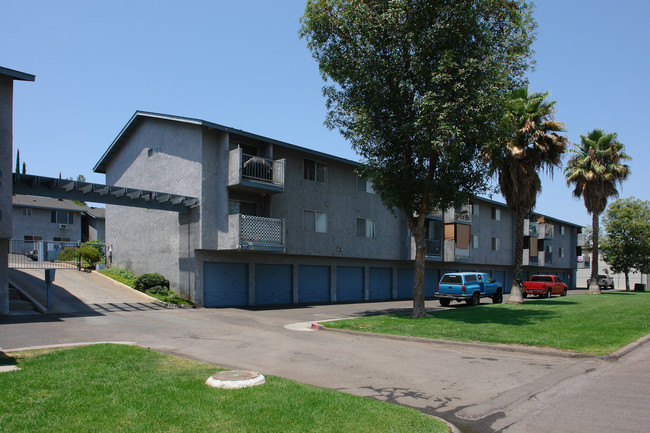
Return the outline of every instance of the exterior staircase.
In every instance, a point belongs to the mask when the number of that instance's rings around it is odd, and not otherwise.
[[[40,314],[34,307],[34,306],[29,300],[25,299],[19,291],[10,284],[9,285],[9,307],[10,315],[19,315]]]

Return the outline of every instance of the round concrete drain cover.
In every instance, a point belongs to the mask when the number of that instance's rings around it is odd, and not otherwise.
[[[208,378],[206,382],[207,385],[217,388],[232,389],[236,389],[253,386],[264,384],[265,380],[264,376],[256,372],[241,370],[232,370],[230,371],[225,371],[217,373]]]

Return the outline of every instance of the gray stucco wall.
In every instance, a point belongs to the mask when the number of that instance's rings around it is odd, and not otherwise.
[[[319,159],[303,153],[275,146],[274,159],[286,158],[284,193],[272,195],[270,200],[271,218],[286,218],[287,254],[357,258],[370,258],[384,260],[402,260],[406,258],[407,240],[404,236],[405,219],[392,215],[385,206],[378,195],[357,190],[354,166],[331,160]],[[303,210],[312,210],[327,213],[327,233],[318,233],[303,230]],[[328,179],[326,183],[303,179],[303,162],[305,158],[326,164],[328,172]],[[367,218],[376,220],[376,235],[374,239],[357,236],[357,218]]]
[[[201,198],[202,171],[201,158],[202,131],[200,126],[152,119],[138,125],[129,137],[127,142],[109,162],[106,171],[106,184],[136,188],[140,188]],[[192,233],[199,230],[198,219],[189,215],[182,216],[174,212],[132,208],[128,207],[108,205],[106,209],[106,242],[113,245],[113,264],[130,269],[137,274],[148,272],[159,272],[170,280],[171,287],[182,296],[189,296],[192,277],[187,274],[195,271],[190,264],[195,246]],[[148,152],[155,147],[157,152]]]

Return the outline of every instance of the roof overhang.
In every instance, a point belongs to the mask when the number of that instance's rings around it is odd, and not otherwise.
[[[13,173],[13,193],[65,199],[124,206],[187,213],[192,208],[198,206],[199,202],[197,198],[161,192],[91,183],[86,182],[32,175]]]
[[[33,75],[3,67],[0,67],[0,76],[5,76],[18,81],[35,81],[35,76]]]

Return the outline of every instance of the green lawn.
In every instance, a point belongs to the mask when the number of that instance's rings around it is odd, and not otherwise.
[[[369,399],[305,385],[271,376],[265,385],[237,390],[214,389],[204,384],[206,379],[219,370],[213,366],[136,347],[113,345],[99,345],[55,350],[0,354],[0,365],[16,363],[23,370],[0,374],[0,431],[7,432],[303,432],[448,432],[444,423],[414,410]]]
[[[374,333],[390,334],[449,340],[517,344],[554,348],[598,355],[609,354],[645,335],[650,333],[650,292],[607,292],[600,295],[580,295],[540,300],[528,300],[522,305],[496,304],[486,304],[475,307],[468,307],[463,304],[452,303],[453,309],[433,312],[431,318],[415,319],[405,315],[394,315],[374,316],[324,323],[327,327]],[[492,302],[483,298],[482,302]]]

